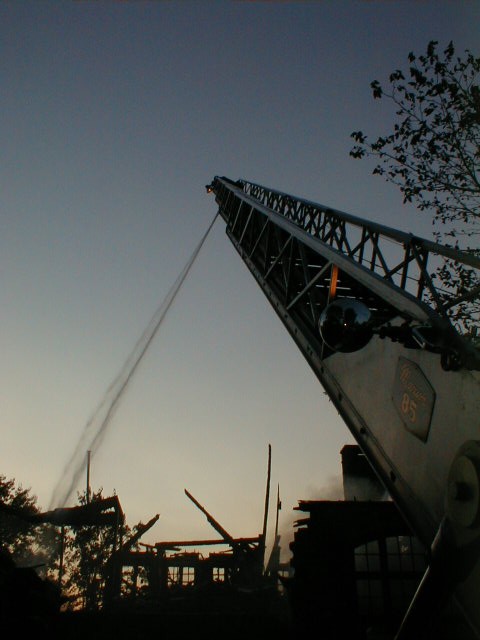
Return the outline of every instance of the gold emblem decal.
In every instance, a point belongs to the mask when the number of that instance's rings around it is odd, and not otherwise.
[[[420,439],[425,442],[428,437],[435,400],[435,392],[420,368],[417,364],[403,357],[399,357],[394,383],[392,398],[395,407],[407,430]]]

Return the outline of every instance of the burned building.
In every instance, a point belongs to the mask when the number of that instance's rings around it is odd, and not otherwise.
[[[296,521],[294,539],[290,546],[293,556],[291,561],[295,574],[293,579],[287,583],[296,628],[299,633],[310,633],[312,629],[321,630],[325,638],[353,637],[358,638],[367,637],[367,630],[372,627],[385,631],[397,629],[414,594],[426,567],[425,549],[412,533],[394,503],[389,499],[378,500],[380,496],[386,497],[385,492],[357,446],[344,447],[342,454],[344,484],[347,501],[300,501],[297,509],[307,516]]]
[[[122,574],[127,570],[133,570],[133,597],[141,596],[155,606],[172,600],[172,595],[197,595],[201,592],[206,593],[233,593],[239,590],[255,590],[265,585],[264,574],[265,535],[262,533],[255,537],[245,538],[234,538],[220,524],[186,489],[186,494],[205,515],[212,526],[221,535],[218,539],[164,541],[151,545],[143,545],[144,551],[131,549],[139,539],[156,521],[158,516],[139,528],[136,535],[129,538],[112,557],[106,594],[106,606],[114,606],[121,601]],[[211,547],[226,547],[225,550],[210,553],[206,550]]]

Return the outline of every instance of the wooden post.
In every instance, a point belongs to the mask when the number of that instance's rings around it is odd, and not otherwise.
[[[271,446],[269,443],[268,448],[268,457],[267,480],[265,500],[264,515],[262,538],[263,549],[262,552],[263,553],[262,560],[262,569],[264,564],[266,544],[267,524],[268,517],[269,499],[270,487],[271,465]]]
[[[87,504],[91,503],[90,502],[90,468],[91,452],[89,449],[87,452],[87,470],[86,499]]]

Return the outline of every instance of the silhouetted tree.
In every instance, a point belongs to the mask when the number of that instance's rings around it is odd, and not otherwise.
[[[81,608],[92,610],[98,610],[101,606],[105,584],[105,569],[116,543],[116,532],[112,526],[84,526],[65,529],[64,538],[64,555],[65,575],[63,585],[75,608],[78,608],[78,598],[81,598]],[[78,505],[85,505],[88,501],[95,502],[102,500],[102,487],[98,491],[90,493],[89,500],[85,492],[78,495]]]
[[[52,616],[56,615],[61,605],[60,592],[52,578],[52,569],[55,559],[51,552],[52,528],[43,524],[34,524],[30,518],[39,512],[36,503],[37,499],[30,491],[17,484],[15,479],[7,479],[5,475],[0,474],[0,622],[1,628],[21,627],[27,635],[48,629]]]
[[[27,517],[39,512],[37,505],[37,497],[31,494],[31,488],[25,489],[13,479],[7,479],[5,475],[0,474],[0,544],[10,554],[16,563],[24,564],[40,551],[41,534],[40,527],[30,523]]]
[[[396,70],[389,76],[390,88],[387,92],[377,79],[371,83],[374,99],[388,98],[395,104],[397,120],[391,133],[372,141],[360,130],[350,134],[356,143],[349,154],[355,158],[374,157],[378,162],[372,172],[399,186],[404,201],[414,203],[420,210],[432,212],[433,234],[436,240],[478,255],[478,237],[480,232],[480,90],[477,79],[480,69],[480,59],[467,50],[463,58],[457,57],[452,41],[441,54],[437,49],[438,42],[430,41],[425,55],[408,54],[408,71]],[[446,292],[464,293],[480,286],[478,272],[449,260],[437,271],[437,277]],[[470,297],[455,308],[452,318],[469,330],[478,320],[480,305],[477,295],[476,302]]]
[[[118,529],[109,525],[88,525],[77,527],[65,527],[64,534],[64,569],[63,588],[70,600],[70,608],[81,608],[89,610],[97,610],[102,608],[104,598],[106,582],[110,568],[109,563],[115,550],[120,546],[122,537],[127,536],[132,532],[127,524],[123,524]],[[103,488],[95,492],[91,492],[89,496],[84,492],[78,495],[78,502],[80,506],[85,505],[89,502],[98,502],[103,500]],[[122,583],[122,593],[127,594],[133,591],[132,576],[124,575]]]

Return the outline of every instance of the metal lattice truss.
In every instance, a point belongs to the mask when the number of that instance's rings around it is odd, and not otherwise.
[[[321,313],[333,296],[355,298],[368,306],[379,325],[399,316],[407,322],[423,323],[453,332],[448,311],[466,299],[471,299],[480,293],[478,286],[460,295],[443,293],[435,285],[435,271],[445,258],[460,263],[480,274],[480,260],[475,257],[406,233],[242,180],[235,182],[227,178],[216,177],[209,189],[214,191],[221,215],[227,223],[227,234],[291,333],[300,331],[326,355],[318,333],[318,322]]]

